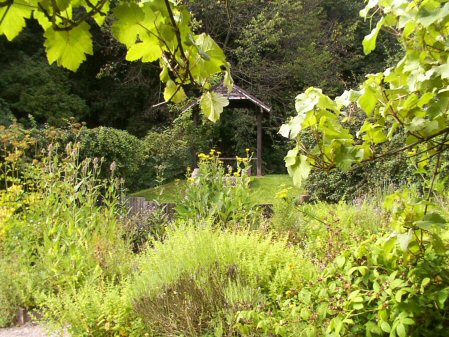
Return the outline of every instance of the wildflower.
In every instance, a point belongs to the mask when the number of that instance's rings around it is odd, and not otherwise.
[[[250,150],[251,149],[247,148],[245,150],[248,154]]]
[[[240,173],[238,172],[234,172],[234,176],[236,177],[240,177]]]

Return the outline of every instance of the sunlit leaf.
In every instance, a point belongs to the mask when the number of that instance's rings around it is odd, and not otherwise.
[[[200,100],[200,106],[202,111],[208,119],[212,121],[212,122],[216,122],[219,118],[222,112],[223,112],[223,108],[229,105],[229,100],[220,93],[212,92],[207,92],[203,94]]]
[[[89,54],[89,55],[93,54],[92,36],[89,31],[89,25],[84,22],[69,31],[56,31],[50,28],[46,31],[44,35],[46,39],[45,44],[47,52],[47,57],[50,64],[55,62],[59,65],[73,71],[76,71],[82,62],[86,60],[86,55]]]

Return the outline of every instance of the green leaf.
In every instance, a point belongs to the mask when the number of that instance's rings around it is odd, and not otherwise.
[[[365,37],[362,43],[364,52],[366,55],[371,53],[376,47],[376,41],[380,30],[384,22],[383,18],[377,22],[376,27],[372,30],[370,34],[366,36]]]
[[[231,66],[228,62],[224,73],[224,77],[223,84],[227,89],[228,96],[231,92],[232,92],[234,84],[233,77],[232,79],[230,68]]]
[[[449,292],[448,288],[442,289],[444,290],[439,291],[438,296],[438,302],[440,309],[444,309],[444,305],[448,297],[449,293]]]
[[[397,235],[397,242],[399,245],[402,251],[407,251],[410,243],[413,239],[414,235],[414,233],[413,229],[411,229],[406,233],[405,233]]]
[[[301,186],[303,180],[307,178],[310,174],[311,168],[307,160],[307,157],[303,155],[298,155],[298,149],[296,148],[289,151],[285,159],[287,170],[289,174],[293,179],[293,184],[296,186]]]
[[[418,227],[422,229],[427,230],[431,229],[432,226],[436,225],[440,227],[444,227],[447,222],[440,214],[436,213],[431,213],[426,215],[419,221],[414,222]]]
[[[162,51],[159,45],[157,38],[151,36],[144,39],[143,42],[134,44],[129,48],[126,56],[126,60],[131,61],[136,61],[140,59],[144,62],[152,62],[158,60],[162,55]]]
[[[205,34],[201,34],[195,38],[195,45],[197,49],[197,55],[193,54],[188,56],[191,65],[190,71],[197,82],[202,83],[212,75],[221,72],[221,68],[222,66],[226,67],[227,63],[224,53],[222,50],[211,37]]]
[[[396,328],[396,332],[398,336],[399,337],[405,337],[407,336],[405,326],[401,323],[399,323]]]
[[[84,22],[68,31],[55,31],[50,28],[44,34],[46,40],[44,44],[46,48],[48,61],[51,64],[55,62],[59,65],[73,71],[76,71],[82,62],[86,60],[86,54],[92,55],[93,53],[92,37],[89,31],[89,25],[85,22]]]
[[[108,13],[109,11],[110,1],[106,1],[102,7],[101,8],[101,13],[98,13],[93,17],[98,26],[102,26],[104,23],[107,16],[108,15],[103,15],[102,13]],[[98,5],[98,0],[97,3]]]
[[[367,4],[364,9],[361,10],[359,14],[361,15],[359,16],[366,18],[368,15],[369,11],[373,8],[378,5],[379,0],[369,0]]]
[[[135,3],[131,2],[131,3],[120,5],[114,9],[114,14],[117,20],[112,27],[112,31],[113,35],[117,38],[117,40],[126,45],[128,48],[135,44],[139,35],[143,35],[148,34],[144,27],[140,24],[145,18],[145,14],[143,10]]]
[[[380,326],[383,331],[387,333],[389,333],[391,331],[391,327],[389,323],[385,321],[382,321]]]
[[[369,116],[371,115],[378,101],[377,94],[377,93],[372,87],[368,86],[362,91],[362,95],[359,98],[357,102],[361,109]]]
[[[222,112],[224,107],[226,107],[229,103],[228,99],[219,93],[211,92],[207,92],[203,94],[200,100],[200,105],[201,109],[208,119],[212,121],[212,122],[216,122],[219,118]]]
[[[11,41],[22,31],[26,24],[25,20],[31,17],[32,10],[30,5],[26,4],[25,0],[23,4],[19,4],[15,0],[11,5],[2,7],[0,7],[0,18],[3,18],[0,25],[0,35],[5,35],[8,40]]]
[[[442,79],[448,79],[449,77],[449,56],[448,58],[444,64],[440,66],[434,68],[439,75],[440,75]]]
[[[166,86],[164,90],[164,97],[165,101],[170,101],[174,103],[179,103],[186,99],[186,95],[184,90],[181,85],[177,85],[176,83],[171,80],[169,80],[166,84]]]
[[[342,170],[343,171],[347,171],[351,168],[353,163],[356,162],[357,158],[357,151],[356,149],[352,147],[340,146],[335,152],[335,160],[336,166]]]
[[[338,256],[335,260],[335,261],[337,264],[339,268],[343,268],[344,265],[346,261],[346,258],[343,256],[342,255]]]

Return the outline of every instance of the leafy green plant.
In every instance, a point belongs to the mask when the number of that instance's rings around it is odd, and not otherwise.
[[[93,3],[89,1],[67,2],[63,4],[49,3],[42,1],[26,0],[25,5],[12,1],[4,3],[0,8],[0,34],[5,36],[10,41],[17,37],[26,25],[25,19],[34,17],[43,30],[45,51],[50,64],[55,63],[69,70],[76,71],[85,60],[87,55],[93,55],[93,39],[90,30],[91,26],[104,26],[107,14],[114,17],[113,23],[109,26],[114,37],[127,48],[126,59],[132,61],[153,62],[159,60],[162,69],[160,80],[165,83],[164,100],[181,103],[186,97],[184,86],[193,85],[206,91],[200,101],[201,108],[209,120],[215,121],[229,102],[224,95],[209,91],[214,75],[223,73],[225,85],[231,90],[233,83],[230,73],[230,64],[226,62],[224,52],[211,37],[205,34],[196,34],[192,27],[191,15],[184,5],[171,0],[134,3],[122,2],[112,4],[107,0],[103,0]],[[82,16],[74,16],[72,12],[83,12]]]
[[[95,336],[103,337],[112,336],[123,336],[136,337],[149,336],[149,332],[140,319],[135,314],[128,294],[126,280],[119,284],[113,284],[93,279],[92,280],[76,290],[67,291],[47,298],[43,312],[45,321],[50,322],[50,330],[59,331],[68,331],[72,337]]]
[[[269,301],[276,301],[278,294],[290,288],[294,283],[303,282],[313,275],[315,268],[292,249],[287,247],[285,241],[274,241],[272,237],[255,232],[213,229],[205,223],[201,228],[198,224],[187,223],[170,230],[164,242],[154,242],[154,246],[148,249],[139,262],[139,273],[131,284],[134,308],[144,322],[156,335],[165,336],[181,335],[190,336],[197,336],[222,329],[223,336],[232,331],[234,313],[238,310],[257,307]]]
[[[71,289],[76,289],[92,279],[99,278],[112,282],[129,273],[130,269],[131,254],[129,246],[124,238],[121,223],[117,220],[120,213],[120,187],[118,179],[104,181],[99,178],[100,159],[79,161],[79,145],[70,143],[66,146],[64,155],[58,156],[53,146],[49,146],[47,154],[41,161],[37,160],[23,171],[23,175],[16,179],[7,191],[2,191],[1,206],[2,214],[0,226],[2,235],[0,241],[0,253],[5,264],[1,268],[10,269],[14,264],[16,272],[10,275],[14,284],[21,289],[19,293],[8,290],[8,282],[2,290],[1,296],[11,303],[29,308],[45,305],[47,297]]]
[[[316,265],[323,268],[340,254],[356,244],[362,242],[375,234],[384,234],[390,227],[388,213],[381,208],[380,201],[362,199],[359,203],[349,204],[342,202],[335,204],[322,203],[297,205],[291,197],[279,200],[275,205],[271,226],[279,233],[288,235],[289,241],[301,248],[305,255]]]
[[[251,157],[248,149],[246,158],[237,157],[238,166],[236,171],[233,171],[232,167],[225,168],[223,163],[219,158],[220,153],[212,149],[209,154],[200,153],[198,167],[197,171],[188,178],[188,186],[185,192],[185,197],[177,207],[177,213],[180,218],[185,219],[193,219],[198,220],[210,218],[214,221],[224,223],[231,222],[238,226],[257,225],[258,211],[252,211],[249,196],[249,184],[251,179],[248,174],[251,161]]]

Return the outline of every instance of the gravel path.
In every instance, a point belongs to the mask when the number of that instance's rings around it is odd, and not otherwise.
[[[52,335],[50,336],[46,334],[43,328],[37,325],[31,324],[26,324],[26,325],[19,327],[0,329],[0,337],[56,337],[56,335]]]

